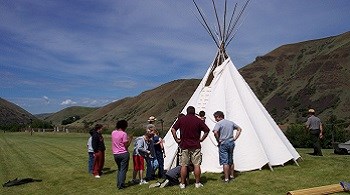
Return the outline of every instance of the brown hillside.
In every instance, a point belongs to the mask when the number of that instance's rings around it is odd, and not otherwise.
[[[22,108],[4,99],[0,98],[0,126],[10,125],[14,124],[25,125],[30,123],[32,119],[33,120],[37,118]]]
[[[308,108],[313,107],[322,118],[326,119],[333,114],[338,118],[348,120],[350,119],[350,88],[349,84],[350,72],[350,31],[341,35],[322,39],[286,45],[280,47],[263,56],[258,56],[254,62],[242,68],[240,72],[245,79],[273,117],[277,122],[282,123],[300,122],[305,120],[305,113]]]
[[[164,130],[168,130],[174,121],[177,115],[183,108],[200,82],[200,80],[194,79],[188,80],[176,80],[162,85],[154,89],[146,91],[135,97],[129,97],[112,103],[102,107],[69,126],[69,128],[83,127],[85,123],[101,123],[109,129],[113,129],[117,120],[120,119],[124,119],[128,120],[130,128],[143,128],[147,123],[149,116],[154,116],[158,119],[157,124],[158,129],[161,129],[160,119],[164,120]]]

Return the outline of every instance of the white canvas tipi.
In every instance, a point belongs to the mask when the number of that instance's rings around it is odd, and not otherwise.
[[[215,36],[211,36],[219,47],[216,57],[192,96],[184,108],[182,113],[186,114],[186,108],[189,106],[194,106],[197,113],[202,110],[206,112],[206,124],[212,130],[215,124],[213,113],[219,110],[224,112],[226,119],[233,121],[243,129],[240,137],[236,142],[236,146],[234,152],[234,158],[235,170],[240,171],[247,171],[260,169],[267,164],[271,170],[273,166],[282,165],[291,160],[295,162],[300,156],[292,145],[255,95],[254,93],[237,70],[230,58],[225,51],[227,44],[226,40],[231,40],[230,33],[236,25],[227,25],[227,29],[222,29],[221,37],[218,41]],[[207,138],[201,144],[203,157],[201,166],[202,172],[222,172],[222,168],[219,164],[218,149],[216,139],[211,131]],[[166,170],[173,166],[175,162],[178,146],[169,130],[164,139],[164,143],[166,155],[164,166]],[[211,29],[207,26],[203,17],[204,23],[201,23],[211,35]],[[239,18],[249,1],[248,0],[238,17]],[[194,1],[198,11],[200,10]],[[213,0],[215,12],[216,13],[215,5]]]

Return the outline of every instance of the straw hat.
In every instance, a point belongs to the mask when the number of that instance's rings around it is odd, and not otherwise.
[[[315,110],[313,109],[309,109],[308,112],[311,113],[315,113]]]
[[[148,122],[152,122],[157,120],[154,116],[150,116],[148,120]]]

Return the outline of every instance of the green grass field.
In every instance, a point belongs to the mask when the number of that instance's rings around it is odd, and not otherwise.
[[[116,166],[111,153],[110,141],[110,137],[105,134],[106,149],[106,160],[105,167],[110,169],[106,174],[102,175],[101,179],[96,179],[87,173],[87,158],[86,142],[89,134],[61,133],[34,133],[31,137],[30,133],[7,133],[0,132],[0,180],[1,184],[18,177],[19,178],[25,178],[29,177],[37,179],[42,179],[42,182],[35,182],[17,186],[9,187],[1,187],[0,194],[12,195],[31,194],[140,194],[227,194],[285,194],[291,190],[334,184],[344,181],[350,182],[350,155],[342,156],[333,154],[333,150],[323,150],[325,157],[316,157],[305,154],[312,149],[297,149],[303,159],[299,161],[299,166],[292,163],[288,164],[283,167],[275,167],[273,172],[266,168],[262,170],[239,173],[235,181],[225,185],[221,180],[221,174],[207,173],[202,174],[202,182],[205,187],[198,189],[194,188],[194,178],[192,174],[190,178],[191,185],[182,191],[176,186],[169,187],[161,189],[157,188],[149,189],[147,185],[139,185],[131,186],[123,190],[116,189]],[[132,162],[131,160],[127,177],[127,181],[131,180],[132,170]],[[347,194],[343,192],[338,194]]]

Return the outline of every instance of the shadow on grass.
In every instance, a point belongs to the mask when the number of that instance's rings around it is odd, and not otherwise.
[[[115,173],[117,170],[113,170],[110,168],[103,168],[102,170],[104,175]]]
[[[200,181],[203,185],[204,184],[210,181],[214,181],[218,180],[215,178],[204,176],[202,175],[200,179]],[[190,178],[189,180],[189,184],[194,184],[195,182],[195,178]]]

